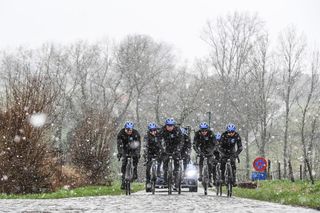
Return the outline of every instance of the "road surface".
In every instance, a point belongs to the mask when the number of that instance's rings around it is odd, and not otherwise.
[[[155,212],[229,212],[245,212],[249,213],[276,212],[278,213],[287,212],[291,213],[296,212],[302,213],[307,212],[320,212],[315,210],[311,209],[283,205],[272,203],[240,198],[227,198],[226,196],[220,197],[215,196],[214,192],[210,191],[208,196],[204,196],[200,188],[198,193],[183,192],[181,195],[174,193],[170,196],[165,192],[159,193],[155,195],[141,191],[128,196],[123,195],[119,196],[110,196],[88,197],[78,198],[56,199],[42,200],[20,199],[0,199],[0,212],[110,212],[142,212],[146,213]]]

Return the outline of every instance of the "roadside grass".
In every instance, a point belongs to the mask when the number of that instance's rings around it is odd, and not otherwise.
[[[110,186],[89,186],[81,187],[73,189],[65,189],[63,188],[55,192],[50,193],[32,194],[23,194],[19,195],[9,194],[0,194],[0,199],[54,199],[63,198],[80,197],[93,196],[114,195],[122,195],[126,193],[124,192],[126,191],[120,190],[120,182],[115,182]],[[133,192],[136,192],[144,189],[144,183],[134,183],[132,184]]]
[[[234,195],[238,197],[248,198],[253,199],[273,202],[290,205],[308,207],[320,210],[320,181],[316,181],[313,186],[310,182],[300,181],[292,182],[288,180],[276,180],[274,181],[259,181],[257,189],[247,189],[238,187],[234,188]]]

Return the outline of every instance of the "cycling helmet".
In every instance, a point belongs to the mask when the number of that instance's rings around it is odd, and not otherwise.
[[[168,118],[167,120],[166,118],[165,125],[175,125],[176,123],[174,119],[172,118]]]
[[[236,130],[236,126],[234,124],[230,123],[226,126],[228,127],[226,128],[228,132],[234,132]]]
[[[215,136],[216,138],[216,140],[220,140],[221,138],[221,133],[217,132]]]
[[[124,126],[126,129],[133,129],[134,127],[134,126],[133,122],[129,121],[127,121]]]
[[[209,129],[209,127],[207,123],[205,122],[201,122],[199,126],[199,127],[201,130],[205,129]]]
[[[157,125],[154,123],[149,123],[148,126],[149,131],[150,130],[157,129]]]

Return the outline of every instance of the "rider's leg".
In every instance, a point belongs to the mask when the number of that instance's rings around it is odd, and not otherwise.
[[[157,177],[160,177],[161,175],[161,167],[162,159],[160,156],[158,159],[157,175]]]
[[[146,169],[146,183],[149,183],[151,178],[150,171],[152,163],[152,161],[148,156],[147,160]]]
[[[225,171],[226,163],[226,159],[221,159],[221,177],[222,183],[225,183]]]
[[[133,159],[133,168],[134,166],[133,173],[133,179],[136,180],[138,179],[137,168],[139,160],[138,156],[134,156]]]
[[[167,179],[168,168],[169,158],[168,157],[164,157],[163,161],[163,165],[164,177],[164,182],[167,183],[168,182]]]
[[[198,180],[201,181],[202,181],[202,171],[204,158],[201,156],[200,155],[199,164],[199,176]]]

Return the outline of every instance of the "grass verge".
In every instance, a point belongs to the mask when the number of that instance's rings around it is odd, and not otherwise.
[[[32,194],[17,195],[9,194],[11,195],[4,194],[0,194],[0,199],[54,199],[63,198],[78,197],[93,196],[114,195],[120,195],[125,194],[125,191],[121,190],[120,189],[120,184],[119,182],[115,182],[112,186],[86,186],[68,190],[69,189],[61,189],[55,192],[50,193]],[[133,193],[144,189],[144,183],[133,183],[132,185],[133,189]]]
[[[274,202],[283,204],[308,207],[320,210],[320,181],[316,181],[314,185],[308,182],[299,181],[293,182],[286,180],[278,180],[276,181],[259,181],[257,189],[247,189],[238,187],[234,188],[234,195],[240,197],[249,198],[258,200]]]

